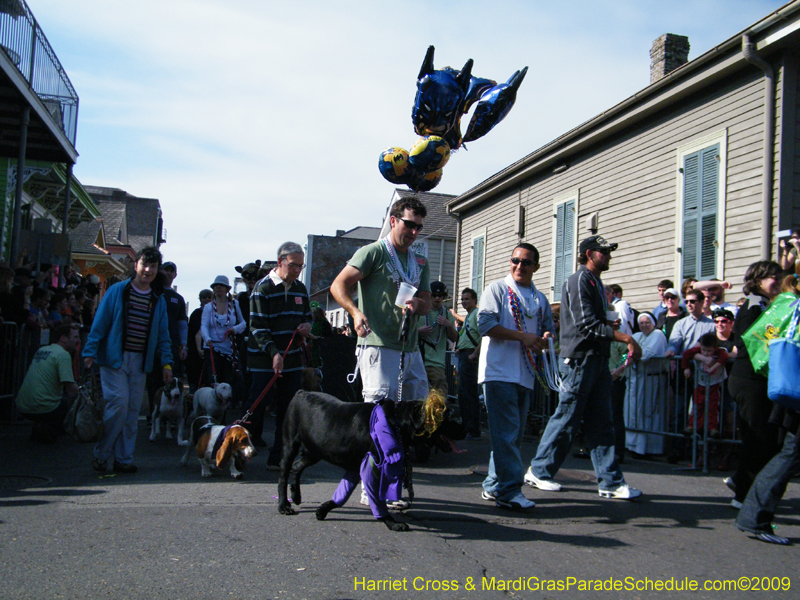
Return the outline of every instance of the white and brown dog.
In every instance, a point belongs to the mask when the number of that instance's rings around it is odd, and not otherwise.
[[[235,424],[229,426],[219,425],[211,417],[198,417],[192,424],[192,444],[186,451],[181,461],[182,466],[187,466],[192,445],[200,463],[202,476],[209,478],[212,474],[212,468],[223,469],[230,463],[231,476],[235,479],[242,479],[246,462],[256,456],[257,452],[251,441],[249,433],[243,426]]]
[[[210,387],[203,387],[196,390],[193,396],[193,407],[192,416],[195,418],[202,416],[209,416],[220,423],[224,423],[227,409],[232,397],[232,388],[230,384],[226,383],[220,383]]]
[[[150,441],[155,441],[160,434],[163,426],[165,439],[173,439],[171,428],[173,422],[177,422],[177,440],[179,446],[185,446],[189,444],[184,438],[184,430],[186,413],[185,400],[185,395],[182,384],[178,378],[174,378],[170,384],[158,389],[154,395]]]

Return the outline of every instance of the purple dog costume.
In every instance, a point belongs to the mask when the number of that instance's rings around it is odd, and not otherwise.
[[[404,455],[402,446],[391,426],[387,418],[384,405],[392,412],[394,407],[392,400],[385,400],[376,404],[370,416],[370,434],[375,446],[366,455],[361,464],[359,472],[347,471],[331,498],[337,507],[344,505],[358,484],[359,480],[363,481],[364,489],[369,500],[371,510],[376,519],[386,518],[389,514],[386,505],[387,500],[393,501],[401,499],[404,468]]]

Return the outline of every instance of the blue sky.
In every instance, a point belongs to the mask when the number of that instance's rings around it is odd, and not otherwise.
[[[459,194],[649,84],[649,50],[654,39],[666,32],[689,36],[692,60],[785,4],[778,0],[567,1],[529,1],[349,2],[238,0],[27,0],[80,96],[75,175],[83,184],[119,187],[134,195],[161,199],[168,239],[161,251],[178,265],[178,289],[195,308],[198,292],[220,274],[236,276],[233,267],[257,259],[273,259],[279,245],[288,239],[304,244],[308,234],[330,235],[360,225],[379,226],[394,188],[377,171],[377,155],[388,146],[410,147],[416,140],[410,117],[417,75],[428,44],[436,46],[435,66],[460,68],[469,57],[474,59],[473,75],[504,81],[518,68],[530,67],[512,112],[493,131],[452,156],[436,192]]]

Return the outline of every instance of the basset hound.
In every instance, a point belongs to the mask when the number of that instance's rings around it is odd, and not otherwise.
[[[213,467],[220,470],[230,464],[231,476],[235,479],[242,479],[246,462],[253,458],[257,453],[248,432],[243,426],[235,424],[227,426],[220,425],[210,417],[204,416],[196,418],[192,425],[192,443],[186,451],[181,461],[182,466],[187,466],[192,445],[201,466],[201,473],[203,477],[211,477]]]

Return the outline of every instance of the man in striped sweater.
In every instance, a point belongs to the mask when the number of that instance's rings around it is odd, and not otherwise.
[[[250,335],[248,341],[248,365],[252,378],[250,393],[250,407],[276,373],[280,375],[256,409],[248,428],[256,446],[267,446],[262,438],[265,409],[275,404],[277,414],[274,441],[267,462],[268,468],[274,470],[279,467],[282,450],[282,426],[287,407],[294,395],[300,388],[303,367],[301,341],[310,334],[311,320],[310,304],[306,287],[298,278],[304,266],[304,253],[301,247],[293,242],[286,242],[278,249],[278,266],[257,283],[250,297]]]

